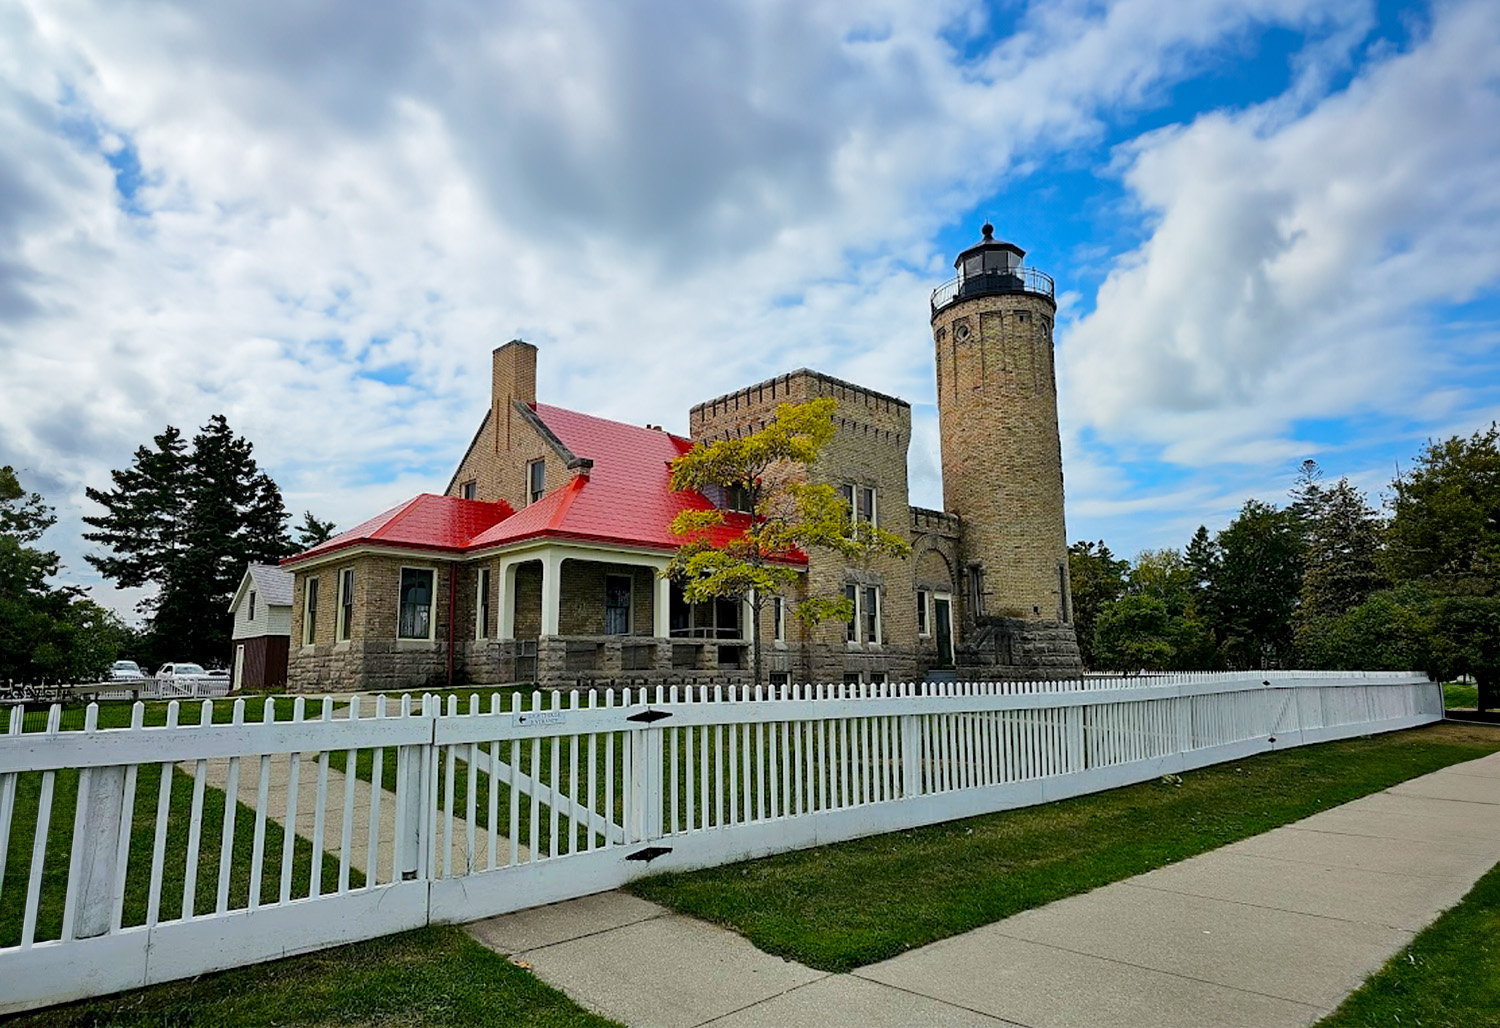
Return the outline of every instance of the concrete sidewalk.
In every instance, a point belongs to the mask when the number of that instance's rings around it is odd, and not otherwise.
[[[788,1026],[936,1026],[1021,1025],[1027,1028],[1309,1025],[1322,1017],[1500,860],[1500,753],[1416,779],[1251,839],[933,944],[847,975],[832,975],[763,953],[735,934],[617,892],[477,922],[469,930],[481,942],[522,962],[585,1006],[637,1028]]]

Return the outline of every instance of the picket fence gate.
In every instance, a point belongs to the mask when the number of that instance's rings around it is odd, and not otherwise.
[[[1260,672],[1073,681],[796,686],[759,690],[714,689],[512,695],[510,707],[436,698],[352,701],[341,711],[326,697],[309,716],[300,698],[280,721],[270,700],[257,718],[237,699],[227,723],[214,723],[214,702],[203,701],[196,725],[174,701],[160,726],[147,726],[145,704],[135,704],[129,728],[99,728],[94,704],[81,731],[63,731],[56,706],[42,731],[26,731],[19,708],[0,740],[0,1013],[146,985],[442,922],[460,922],[611,889],[645,873],[702,867],[1104,790],[1270,750],[1426,724],[1443,718],[1442,686],[1410,673]]]

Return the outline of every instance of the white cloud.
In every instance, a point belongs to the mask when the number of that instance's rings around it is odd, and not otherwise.
[[[544,397],[603,414],[682,427],[693,401],[804,364],[899,394],[918,403],[913,502],[939,504],[931,451],[931,372],[924,292],[948,269],[931,238],[1017,167],[1096,140],[1117,111],[1154,103],[1216,49],[1271,21],[1296,27],[1363,24],[1364,3],[1285,0],[1037,5],[1010,39],[967,61],[953,43],[985,25],[981,7],[963,3],[590,3],[574,0],[412,6],[300,2],[218,5],[56,0],[0,4],[0,256],[0,419],[0,461],[20,465],[65,515],[49,540],[86,582],[78,534],[84,484],[99,484],[168,421],[189,430],[222,411],[282,484],[290,505],[350,524],[422,488],[441,489],[485,406],[487,350],[518,334],[541,344]],[[1187,159],[1253,153],[1282,138],[1288,154],[1256,157],[1273,171],[1310,144],[1227,115],[1212,139],[1208,122],[1143,143],[1128,179],[1187,257],[1156,265],[1156,248],[1121,276],[1205,269],[1191,221],[1247,194],[1210,191],[1174,220]],[[1338,254],[1299,249],[1274,266],[1262,214],[1221,221],[1267,262],[1260,279],[1285,291],[1327,272]],[[1189,369],[1194,396],[1248,394],[1291,373],[1282,348],[1267,345],[1241,365]],[[1137,362],[1211,352],[1215,304],[1203,302],[1162,355],[1159,317],[1128,329],[1122,354]],[[1315,237],[1326,201],[1260,205]],[[136,153],[143,175],[130,212],[106,156]],[[1069,348],[1096,351],[1097,317],[1082,324]],[[1141,410],[1107,392],[1102,424]],[[1160,405],[1151,375],[1125,370],[1135,392]],[[1162,283],[1150,305],[1164,311],[1184,299]]]
[[[1492,4],[1472,3],[1439,8],[1429,38],[1366,69],[1348,88],[1290,119],[1281,101],[1240,112],[1217,112],[1130,143],[1124,182],[1155,224],[1148,241],[1120,260],[1099,291],[1096,308],[1072,327],[1061,347],[1074,401],[1070,423],[1157,444],[1168,460],[1186,464],[1287,457],[1304,445],[1292,437],[1293,422],[1395,407],[1410,411],[1445,358],[1431,346],[1431,306],[1468,301],[1500,279],[1500,86],[1493,73],[1493,55],[1500,50],[1500,21]]]

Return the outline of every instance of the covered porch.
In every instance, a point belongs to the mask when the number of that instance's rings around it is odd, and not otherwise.
[[[684,603],[679,587],[659,575],[670,562],[666,554],[550,541],[500,554],[486,563],[494,580],[497,656],[513,681],[534,681],[546,687],[588,687],[598,685],[703,684],[748,678],[750,666],[749,603],[735,599],[697,605]]]

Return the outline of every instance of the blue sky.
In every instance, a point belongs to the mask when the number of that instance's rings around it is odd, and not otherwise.
[[[1220,529],[1248,496],[1280,502],[1306,457],[1376,493],[1432,438],[1481,429],[1500,406],[1500,8],[1485,0],[1427,5],[1338,0],[1059,0],[1047,4],[882,0],[867,4],[546,0],[413,6],[288,2],[241,5],[0,1],[0,448],[62,516],[46,541],[63,554],[67,578],[126,611],[140,595],[116,592],[83,562],[84,493],[169,422],[189,430],[222,411],[281,485],[290,507],[350,525],[417,492],[442,490],[486,405],[489,349],[517,335],[538,344],[544,401],[682,432],[691,403],[805,364],[913,402],[912,502],[941,506],[927,296],[988,217],[1059,283],[1057,355],[1070,539],[1104,539],[1120,554],[1184,543],[1198,523]]]

